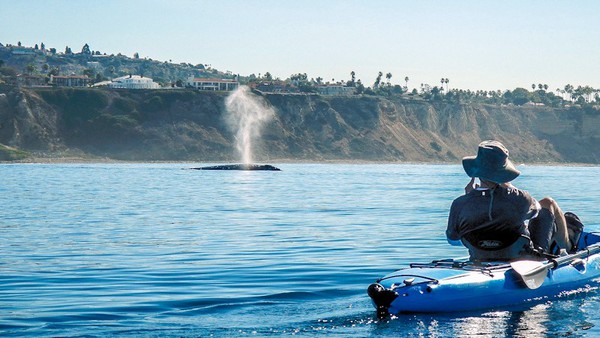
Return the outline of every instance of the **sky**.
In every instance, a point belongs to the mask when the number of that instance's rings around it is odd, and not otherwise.
[[[320,77],[329,82],[350,80],[352,70],[366,86],[372,86],[379,71],[392,74],[391,83],[404,85],[407,76],[409,88],[420,88],[421,84],[439,85],[441,78],[449,78],[448,88],[479,90],[511,90],[518,87],[531,88],[531,84],[547,84],[551,91],[569,84],[600,88],[600,0],[498,0],[411,1],[397,0],[253,0],[69,0],[0,0],[0,43],[31,46],[43,42],[47,48],[53,47],[62,52],[67,45],[76,53],[87,42],[93,51],[111,54],[138,55],[156,60],[208,65],[219,70],[244,75],[269,73],[282,79],[298,73],[306,73],[310,79]]]

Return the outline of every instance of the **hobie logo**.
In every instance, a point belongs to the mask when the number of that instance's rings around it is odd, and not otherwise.
[[[481,248],[486,249],[493,249],[500,248],[503,244],[503,242],[502,241],[494,240],[482,240],[478,242],[478,246]]]

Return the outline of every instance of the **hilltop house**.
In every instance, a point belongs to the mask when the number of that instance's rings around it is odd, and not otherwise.
[[[57,76],[51,75],[50,80],[50,84],[59,87],[86,87],[90,85],[93,80],[86,76],[73,75],[65,76]]]
[[[264,81],[253,85],[253,88],[261,92],[270,93],[284,93],[297,92],[297,88],[292,86],[288,86],[285,82],[278,80],[274,80],[272,81]]]
[[[152,78],[142,76],[138,75],[129,75],[117,78],[116,78],[111,81],[106,83],[102,83],[102,85],[106,85],[110,88],[129,89],[159,89],[160,85],[152,80]]]
[[[24,47],[13,47],[11,51],[12,54],[15,55],[34,55],[36,54],[36,50],[32,48]]]
[[[332,85],[328,84],[330,85],[321,85],[316,87],[317,92],[322,95],[351,95],[355,93],[355,88],[353,87],[348,87],[340,85]]]
[[[236,90],[239,86],[239,82],[235,80],[229,79],[219,79],[199,78],[189,77],[186,83],[186,86],[201,90],[210,91],[232,91]]]
[[[16,77],[16,82],[18,86],[29,87],[34,87],[47,86],[46,79],[44,76],[37,75],[19,74]]]

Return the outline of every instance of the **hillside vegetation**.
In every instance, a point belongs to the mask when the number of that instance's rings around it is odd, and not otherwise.
[[[555,108],[540,106],[512,106],[424,101],[416,98],[365,96],[360,95],[345,97],[306,95],[265,94],[264,98],[275,108],[275,118],[264,127],[262,135],[256,145],[254,158],[259,162],[283,160],[318,161],[341,160],[390,161],[456,161],[463,156],[473,154],[478,143],[485,139],[500,139],[510,148],[512,157],[519,162],[563,162],[600,163],[600,116],[597,111],[575,107]],[[240,161],[234,146],[234,136],[225,123],[225,100],[227,93],[186,90],[141,90],[137,91],[57,88],[24,88],[5,86],[0,88],[0,144],[11,148],[0,147],[3,160],[23,159],[25,151],[32,156],[52,157],[73,156],[142,161]]]

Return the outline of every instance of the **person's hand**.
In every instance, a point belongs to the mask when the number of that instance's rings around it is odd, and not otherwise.
[[[475,183],[475,179],[473,176],[470,181],[465,187],[465,194],[471,193],[470,192],[474,189],[475,189],[479,187],[477,184],[473,184]]]

